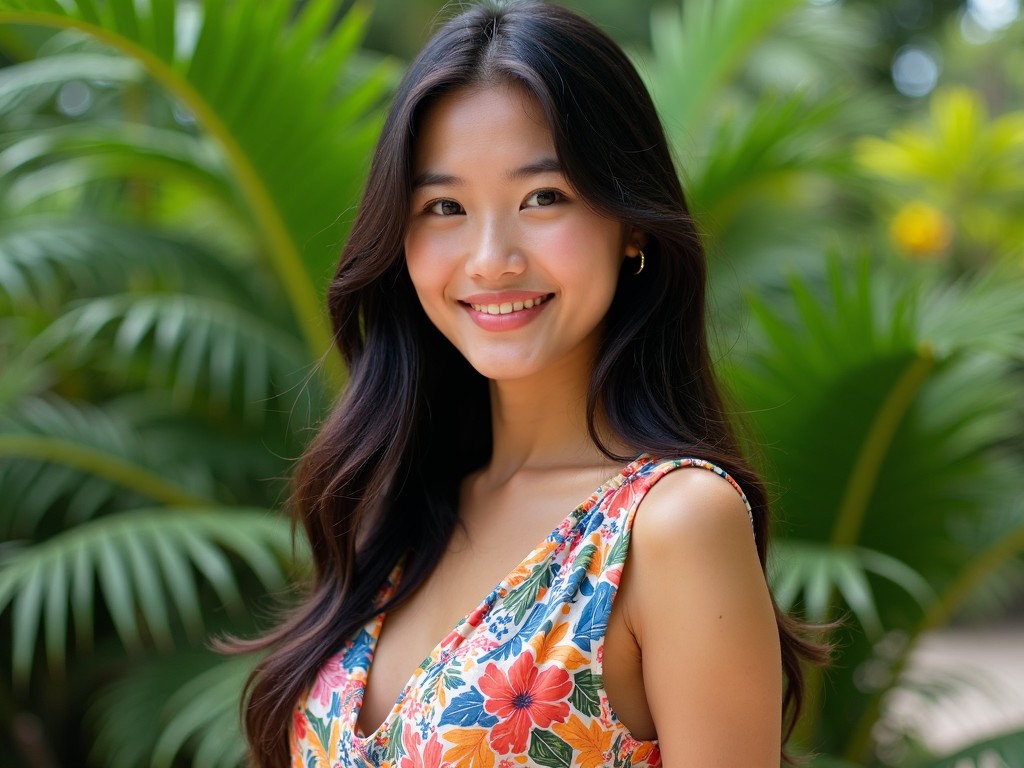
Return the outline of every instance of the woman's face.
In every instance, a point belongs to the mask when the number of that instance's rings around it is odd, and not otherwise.
[[[443,97],[426,112],[415,140],[412,201],[405,241],[406,260],[411,279],[427,316],[481,374],[495,380],[524,378],[560,365],[588,372],[595,360],[601,324],[613,297],[623,258],[638,254],[637,237],[621,223],[598,215],[574,193],[560,169],[551,134],[538,103],[522,88],[511,84],[462,89]]]

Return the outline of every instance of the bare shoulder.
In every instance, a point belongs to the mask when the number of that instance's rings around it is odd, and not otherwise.
[[[756,558],[756,550],[749,513],[740,494],[730,482],[714,472],[702,468],[694,467],[677,469],[666,474],[649,490],[640,505],[633,526],[633,546],[658,553],[664,550],[702,550],[710,546],[716,550],[735,549],[737,554],[753,553]]]
[[[630,549],[622,582],[623,617],[640,650],[645,693],[666,765],[761,766],[778,765],[781,718],[781,665],[775,616],[758,555],[747,509],[736,489],[723,477],[701,468],[680,468],[665,475],[650,489],[635,513]],[[745,739],[736,740],[736,723],[743,723]]]

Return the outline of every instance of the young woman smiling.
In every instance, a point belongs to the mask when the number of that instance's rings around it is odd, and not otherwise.
[[[800,700],[800,658],[818,655],[774,606],[763,576],[769,530],[764,490],[738,451],[714,378],[705,335],[705,259],[657,116],[643,84],[623,52],[593,25],[558,7],[530,2],[472,7],[443,26],[409,68],[385,123],[358,214],[328,296],[336,341],[351,371],[348,389],[297,467],[293,508],[314,553],[315,578],[303,603],[280,627],[248,647],[270,651],[250,678],[246,708],[247,733],[255,766],[551,766],[648,765],[763,768],[779,765],[784,711],[795,712]]]

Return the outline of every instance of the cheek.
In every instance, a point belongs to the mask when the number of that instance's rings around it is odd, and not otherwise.
[[[596,290],[612,290],[617,282],[624,253],[624,246],[621,242],[620,227],[605,220],[596,218],[577,222],[549,233],[543,245],[548,263],[558,271],[563,280],[574,285],[585,284],[592,286]]]
[[[421,231],[412,228],[405,238],[405,256],[407,269],[411,280],[422,303],[426,306],[430,297],[441,283],[444,271],[441,256],[443,249],[439,248],[434,238],[427,236]]]

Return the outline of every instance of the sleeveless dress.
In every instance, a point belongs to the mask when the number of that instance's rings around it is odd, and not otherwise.
[[[446,766],[497,768],[537,765],[548,768],[651,767],[662,765],[658,743],[634,739],[612,711],[601,680],[605,631],[627,553],[634,513],[649,488],[668,472],[681,467],[701,467],[728,479],[751,511],[742,490],[723,470],[703,460],[688,458],[660,462],[643,455],[602,486],[580,505],[435,647],[407,683],[384,723],[373,733],[363,734],[357,724],[362,698],[384,616],[372,618],[323,668],[295,709],[289,731],[292,768],[439,768]],[[397,568],[379,599],[383,603],[399,578]]]

